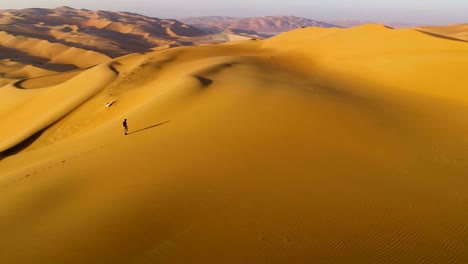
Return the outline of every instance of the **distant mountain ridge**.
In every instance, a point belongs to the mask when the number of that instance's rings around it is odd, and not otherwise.
[[[220,31],[227,29],[254,31],[259,33],[272,35],[302,27],[321,27],[325,28],[338,27],[343,27],[329,23],[311,19],[293,16],[267,16],[261,17],[239,18],[220,16],[207,16],[203,17],[195,17],[178,19],[185,23],[205,30]]]

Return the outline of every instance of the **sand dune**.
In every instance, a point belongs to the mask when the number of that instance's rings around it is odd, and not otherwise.
[[[440,35],[449,37],[461,40],[468,41],[468,24],[454,24],[456,25],[442,26],[430,26],[418,27],[417,29],[421,30],[421,31]]]
[[[87,68],[107,61],[111,58],[103,54],[88,50],[67,46],[63,44],[50,42],[47,40],[29,37],[12,35],[5,32],[0,32],[0,87],[18,80],[29,78],[33,78],[55,74],[59,72],[64,72],[81,68]]]
[[[51,43],[46,40],[32,38],[28,37],[11,35],[5,32],[0,32],[0,45],[26,53],[26,54],[40,58],[47,59],[47,63],[56,64],[72,64],[78,67],[87,67],[102,63],[110,59],[110,58],[102,54],[95,52],[67,46],[59,43]]]
[[[45,76],[50,75],[56,73],[53,71],[51,71],[40,68],[35,67],[30,65],[25,66],[18,69],[7,71],[4,73],[3,78],[18,79],[24,79],[33,78],[39,76]]]
[[[383,86],[378,90],[388,90],[393,91],[399,89],[428,96],[433,96],[466,102],[466,96],[468,92],[460,78],[464,79],[464,63],[468,60],[466,50],[467,43],[428,35],[411,29],[392,30],[382,25],[364,25],[345,30],[341,29],[327,30],[315,28],[309,29],[300,29],[277,37],[267,41],[266,47],[282,45],[284,49],[300,53],[303,57],[305,52],[322,71],[328,70],[348,75],[352,78],[357,78]],[[299,35],[296,40],[289,40],[289,36]],[[441,65],[451,65],[451,67],[441,67]],[[431,73],[437,76],[426,76]],[[311,39],[314,43],[309,45]],[[442,79],[436,79],[439,75]],[[450,92],[446,91],[449,86]]]
[[[87,70],[30,79],[0,87],[0,151],[4,151],[0,166],[0,263],[379,263],[468,263],[468,257],[468,118],[468,74],[468,44],[407,29],[397,31],[377,24],[347,29],[300,28],[267,40],[246,40],[217,45],[175,48],[113,59]],[[128,118],[130,134],[124,137],[121,122]]]
[[[60,119],[97,92],[104,86],[109,84],[113,81],[115,73],[106,65],[102,65],[78,75],[65,82],[54,86],[43,88],[40,90],[31,90],[25,93],[19,84],[13,84],[2,88],[0,92],[2,95],[2,107],[1,116],[3,124],[10,129],[0,132],[0,149],[5,150],[14,146]],[[47,114],[41,113],[36,116],[37,110],[48,108]],[[15,131],[16,136],[12,137],[10,131]],[[23,120],[26,122],[18,122],[18,120]],[[101,68],[107,69],[105,72]],[[50,106],[52,102],[55,106]],[[74,86],[74,89],[69,88]]]

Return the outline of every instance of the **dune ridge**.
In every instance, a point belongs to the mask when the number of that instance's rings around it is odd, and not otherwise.
[[[367,25],[348,29],[306,28],[284,33],[267,40],[236,41],[223,44],[173,48],[144,54],[137,53],[113,59],[88,70],[25,80],[23,90],[11,84],[0,88],[0,118],[7,129],[0,131],[0,152],[39,132],[29,143],[0,159],[0,262],[11,263],[395,263],[445,263],[462,264],[468,262],[468,209],[468,133],[466,76],[468,43],[426,35],[413,29],[396,30],[380,25]],[[122,121],[128,118],[130,135],[123,135]]]
[[[453,24],[455,25],[443,26],[431,26],[417,27],[417,29],[421,30],[421,31],[440,35],[450,37],[461,40],[468,41],[468,24]]]

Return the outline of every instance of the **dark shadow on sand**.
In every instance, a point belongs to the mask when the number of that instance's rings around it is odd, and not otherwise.
[[[202,85],[202,86],[206,87],[210,86],[213,82],[213,80],[200,76],[195,76],[196,80],[197,78],[198,80]]]
[[[134,131],[127,134],[128,135],[129,135],[140,132],[144,130],[150,129],[155,127],[163,125],[170,122],[171,121],[167,121],[165,122],[159,123],[145,128]]]
[[[6,47],[0,45],[0,59],[8,59],[12,61],[17,62],[24,64],[29,65],[43,69],[48,70],[59,72],[64,72],[81,69],[75,65],[69,64],[51,63],[51,59],[35,56],[22,51]]]
[[[438,34],[426,31],[416,29],[416,31],[417,31],[424,34],[434,37],[443,39],[455,41],[462,42],[468,42],[468,41],[452,37]]]
[[[2,152],[0,152],[0,161],[10,156],[16,155],[28,147],[38,139],[43,133],[46,129],[44,129],[38,132],[26,139],[22,142],[13,147]]]

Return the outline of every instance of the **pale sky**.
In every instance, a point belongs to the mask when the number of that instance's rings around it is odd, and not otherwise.
[[[246,17],[251,16],[278,15],[292,15],[321,20],[347,19],[352,20],[368,20],[382,22],[403,22],[433,24],[468,23],[468,0],[280,0],[195,0],[68,0],[0,0],[0,9],[17,9],[34,7],[51,8],[66,6],[96,10],[121,11],[134,12],[161,18],[178,18],[190,16],[197,16],[216,15]]]

